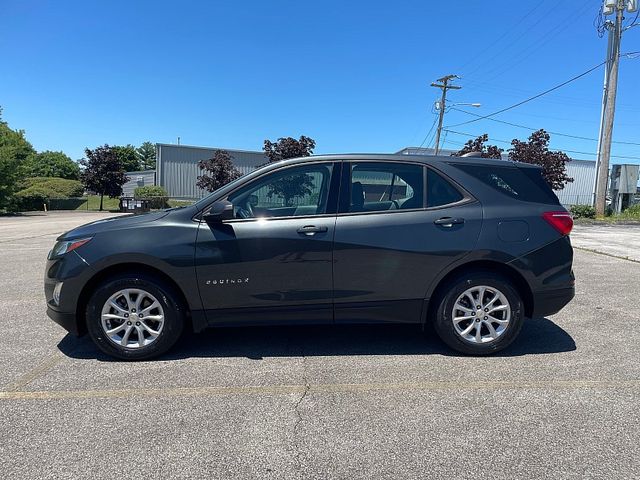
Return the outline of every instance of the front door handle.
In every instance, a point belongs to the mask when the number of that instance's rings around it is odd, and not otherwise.
[[[434,221],[434,224],[449,228],[450,227],[451,227],[455,224],[462,224],[464,223],[464,219],[462,218],[448,217],[443,217]]]
[[[297,231],[298,233],[304,235],[308,236],[312,236],[316,234],[317,233],[327,232],[328,228],[325,226],[320,226],[309,225],[298,228]]]

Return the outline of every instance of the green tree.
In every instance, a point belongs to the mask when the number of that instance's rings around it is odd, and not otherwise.
[[[123,167],[125,172],[139,171],[141,168],[138,156],[136,149],[133,145],[129,144],[125,146],[113,146],[111,147],[117,156],[121,163]]]
[[[311,138],[303,135],[297,140],[291,137],[284,137],[280,138],[275,142],[265,139],[263,149],[270,162],[274,162],[286,159],[309,156],[313,154],[313,150],[317,143]]]
[[[143,143],[138,147],[136,151],[138,159],[139,167],[143,170],[152,170],[156,168],[156,149],[153,143],[147,141]]]
[[[52,151],[45,151],[30,155],[24,163],[24,174],[28,177],[55,177],[73,180],[80,179],[80,169],[78,164],[61,151],[56,152]]]
[[[104,195],[114,198],[122,194],[122,185],[128,181],[123,164],[117,153],[117,147],[110,147],[108,144],[93,150],[85,149],[85,154],[87,158],[80,161],[80,164],[85,168],[82,172],[81,177],[86,189],[100,195],[100,211],[103,211],[103,199]]]
[[[9,203],[11,196],[17,189],[17,183],[23,176],[23,164],[27,158],[36,152],[32,146],[26,139],[23,130],[12,130],[5,121],[2,120],[2,110],[0,107],[0,208],[6,208]]]
[[[511,142],[513,148],[509,149],[509,158],[514,161],[534,164],[542,166],[542,174],[545,179],[554,190],[562,190],[567,183],[573,182],[574,179],[567,176],[566,171],[566,163],[571,160],[564,152],[558,151],[549,151],[549,144],[550,136],[543,128],[531,134],[527,142],[523,142],[515,139]]]
[[[198,164],[199,169],[202,171],[202,175],[197,177],[196,185],[200,188],[212,192],[232,181],[238,178],[243,174],[235,167],[232,161],[232,156],[225,150],[216,150],[212,158],[205,160],[201,160]]]
[[[271,198],[275,196],[283,198],[286,206],[293,206],[293,198],[309,195],[313,192],[313,178],[310,174],[303,173],[297,174],[289,174],[279,178],[268,185],[267,197]]]
[[[292,158],[305,157],[312,155],[316,144],[315,140],[309,137],[303,135],[297,140],[291,137],[285,137],[279,138],[276,142],[272,142],[268,139],[264,141],[263,149],[270,162],[275,162]],[[293,198],[302,197],[311,193],[313,185],[313,178],[309,175],[305,173],[288,175],[281,178],[269,185],[268,197],[276,196],[283,197],[286,206],[291,206]]]
[[[453,156],[462,156],[468,153],[475,152],[480,152],[482,158],[489,158],[502,159],[501,155],[504,150],[494,145],[485,145],[488,140],[488,134],[484,134],[473,140],[469,140],[465,143],[464,147],[457,152],[450,154]]]

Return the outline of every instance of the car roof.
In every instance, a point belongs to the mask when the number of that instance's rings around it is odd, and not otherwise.
[[[420,155],[394,154],[370,154],[351,153],[347,154],[338,154],[314,155],[307,157],[302,157],[274,162],[274,164],[282,165],[311,162],[324,161],[354,160],[367,161],[397,161],[430,164],[436,165],[440,163],[455,164],[471,164],[487,166],[509,166],[525,168],[541,168],[537,165],[533,165],[510,160],[476,157],[442,156]]]

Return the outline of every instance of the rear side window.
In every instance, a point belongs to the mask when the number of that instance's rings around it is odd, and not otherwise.
[[[427,207],[436,207],[455,203],[463,199],[463,195],[447,180],[432,170],[428,168],[427,179]]]
[[[373,212],[414,209],[423,207],[424,190],[423,186],[424,180],[423,169],[421,165],[392,162],[351,163],[351,176],[348,184],[349,200],[346,212]]]
[[[541,175],[541,170],[532,168],[520,168],[513,166],[479,165],[469,164],[452,164],[452,165],[470,175],[480,180],[487,185],[500,192],[512,198],[528,202],[551,204],[559,204],[559,200],[548,184]]]

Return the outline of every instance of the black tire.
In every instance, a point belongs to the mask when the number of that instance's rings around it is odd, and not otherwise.
[[[113,357],[123,360],[147,360],[158,356],[169,350],[181,336],[185,323],[185,308],[173,288],[165,283],[148,275],[129,273],[109,278],[98,285],[95,291],[89,300],[86,309],[86,322],[89,335],[98,348],[103,352]],[[160,333],[154,341],[141,347],[131,348],[115,344],[107,335],[102,326],[101,316],[103,307],[109,298],[121,290],[133,288],[143,290],[154,296],[162,307],[164,315],[164,324]]]
[[[507,278],[491,272],[478,271],[461,275],[455,278],[447,284],[440,295],[435,299],[437,307],[432,321],[438,335],[444,343],[456,351],[469,355],[489,355],[502,350],[511,344],[519,333],[524,322],[524,306],[520,295],[517,290]],[[506,298],[511,309],[511,315],[509,323],[502,333],[496,339],[486,343],[472,343],[466,340],[456,331],[452,317],[454,305],[460,296],[466,291],[474,286],[487,286],[499,290]],[[470,323],[462,324],[461,329]]]

